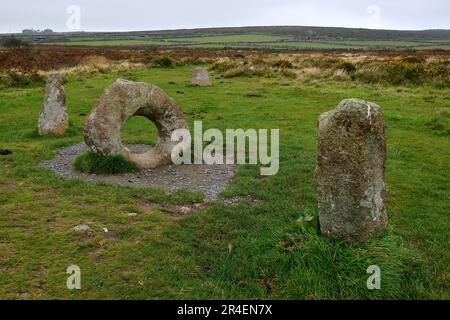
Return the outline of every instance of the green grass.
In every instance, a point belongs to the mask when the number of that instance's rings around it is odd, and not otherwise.
[[[376,46],[397,47],[403,47],[414,46],[429,45],[429,43],[422,41],[405,41],[383,40],[375,41],[359,40],[355,40],[351,41],[338,41],[334,42],[330,41],[331,44],[335,43],[338,44],[346,45],[370,47]]]
[[[63,137],[39,137],[36,133],[37,120],[44,93],[43,85],[2,90],[0,94],[0,148],[14,151],[11,156],[0,156],[0,297],[10,299],[40,299],[44,298],[93,299],[97,298],[124,299],[199,298],[248,299],[388,299],[393,298],[448,299],[449,227],[448,201],[450,154],[450,141],[447,135],[428,125],[439,111],[450,107],[449,90],[426,87],[399,88],[357,84],[353,82],[309,81],[299,82],[278,78],[238,77],[230,79],[216,79],[212,87],[192,87],[189,83],[192,66],[148,69],[118,74],[102,74],[88,78],[68,77],[66,88],[72,130]],[[160,85],[188,114],[189,125],[201,115],[204,128],[280,128],[280,173],[275,176],[262,179],[256,166],[243,166],[224,195],[228,197],[250,195],[262,201],[255,204],[243,202],[231,207],[214,202],[198,212],[182,218],[171,214],[170,206],[191,204],[202,200],[202,195],[186,192],[168,195],[159,189],[137,189],[63,179],[38,165],[41,160],[52,158],[58,147],[82,141],[83,113],[89,113],[104,89],[119,76]],[[304,225],[297,220],[306,214],[316,216],[316,197],[313,180],[316,154],[316,121],[321,113],[333,109],[343,98],[356,97],[376,102],[384,108],[388,135],[388,156],[387,175],[389,190],[388,210],[391,226],[382,237],[363,244],[354,244],[318,236],[316,224]],[[126,143],[149,143],[155,139],[155,129],[146,121],[138,118],[128,121],[123,135]],[[81,291],[66,290],[66,268],[73,264],[80,266],[82,274]],[[382,271],[382,290],[370,291],[366,289],[367,267],[378,264]],[[96,231],[92,238],[74,234],[72,227],[86,222]],[[105,227],[118,233],[119,239],[106,238],[101,230]],[[262,98],[253,98],[246,96],[250,92],[261,92]],[[137,212],[138,216],[130,219],[128,212]]]
[[[309,48],[330,49],[338,49],[343,48],[343,49],[351,47],[347,44],[339,44],[338,42],[334,43],[318,42],[296,41],[293,41],[291,42],[283,42],[270,44],[267,46],[271,46],[271,45],[279,47],[296,48]]]
[[[94,174],[99,174],[103,175],[108,174],[117,174],[130,172],[134,172],[138,170],[137,166],[120,155],[116,156],[103,156],[99,154],[92,152],[87,152],[76,157],[73,165],[76,170],[83,173]]]
[[[183,42],[214,42],[218,43],[235,42],[270,42],[277,41],[289,38],[285,36],[280,36],[252,34],[244,34],[242,35],[224,35],[212,36],[196,37],[176,38],[168,39],[168,41]]]
[[[170,45],[171,43],[163,41],[149,40],[128,40],[124,39],[122,40],[80,40],[64,42],[50,42],[45,44],[52,45],[77,46],[129,46],[152,45]]]
[[[78,45],[89,46],[129,46],[152,45],[169,45],[174,46],[181,45],[193,48],[223,48],[228,46],[235,47],[255,47],[282,48],[296,48],[301,49],[306,48],[329,49],[339,49],[354,48],[375,47],[379,46],[386,47],[411,47],[449,44],[450,40],[411,41],[377,40],[323,40],[318,42],[298,41],[283,42],[283,40],[294,39],[295,37],[258,34],[240,34],[238,35],[208,35],[196,37],[191,37],[169,38],[162,40],[132,40],[128,39],[108,40],[97,40],[94,38],[73,38],[66,42],[52,42],[46,44],[57,45],[65,45],[74,46]]]

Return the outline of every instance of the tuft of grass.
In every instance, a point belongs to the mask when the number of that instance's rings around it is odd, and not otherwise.
[[[442,109],[435,113],[435,114],[433,118],[427,124],[427,126],[438,133],[446,135],[450,135],[450,112],[446,109]]]
[[[121,155],[109,156],[104,156],[94,152],[88,152],[78,156],[74,162],[74,168],[78,171],[85,173],[92,174],[113,174],[133,172],[137,171],[138,167],[134,164]]]
[[[174,60],[172,58],[165,56],[161,57],[158,57],[154,58],[152,62],[155,66],[162,67],[173,67],[175,64]]]
[[[24,87],[32,85],[41,85],[45,83],[45,78],[41,75],[35,71],[25,72],[20,72],[16,70],[10,70],[4,73],[0,73],[0,88],[11,88]]]

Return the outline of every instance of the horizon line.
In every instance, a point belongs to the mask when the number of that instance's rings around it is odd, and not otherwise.
[[[123,30],[112,30],[108,31],[102,30],[103,31],[87,30],[61,31],[55,31],[50,28],[45,28],[44,30],[31,28],[25,28],[20,32],[0,32],[0,34],[23,34],[23,30],[28,30],[43,31],[46,29],[50,29],[56,34],[83,33],[125,33],[152,32],[177,31],[196,30],[219,29],[255,28],[263,28],[286,27],[316,28],[350,29],[366,30],[371,31],[387,31],[410,32],[440,31],[450,31],[450,29],[444,28],[420,29],[387,29],[383,28],[377,29],[373,29],[365,27],[351,27],[329,26],[288,25],[287,25],[251,25],[246,26],[222,26],[200,27],[193,27],[161,29]]]

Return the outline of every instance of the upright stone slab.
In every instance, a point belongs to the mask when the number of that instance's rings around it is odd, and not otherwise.
[[[341,102],[335,110],[323,114],[319,117],[318,126],[318,150],[316,174],[316,183],[318,195],[318,205],[321,230],[324,234],[337,236],[341,238],[362,241],[370,240],[371,236],[380,232],[388,225],[388,219],[385,206],[387,190],[385,179],[386,153],[386,137],[383,112],[378,105],[358,99],[349,99]]]
[[[211,86],[212,84],[212,80],[210,75],[207,69],[206,68],[198,67],[193,70],[192,75],[191,83],[192,85],[203,86]]]
[[[43,104],[41,108],[38,126],[38,131],[40,135],[49,135],[47,134],[62,135],[67,131],[69,125],[68,122],[68,116],[66,104],[66,95],[64,90],[63,79],[60,74],[50,74],[47,80],[45,96]]]

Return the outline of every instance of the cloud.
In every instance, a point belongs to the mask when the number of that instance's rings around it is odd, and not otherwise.
[[[19,32],[26,27],[40,29],[51,28],[57,31],[67,31],[67,6],[78,5],[81,9],[82,29],[88,31],[106,31],[147,30],[228,26],[277,25],[295,25],[328,26],[398,29],[425,29],[440,28],[450,29],[450,22],[448,15],[450,4],[449,0],[398,0],[394,1],[384,0],[224,0],[167,0],[163,1],[149,0],[44,0],[39,1],[17,0],[13,1],[1,1],[0,6],[0,32]],[[370,13],[367,8],[379,8],[379,16],[374,16],[373,9]]]

